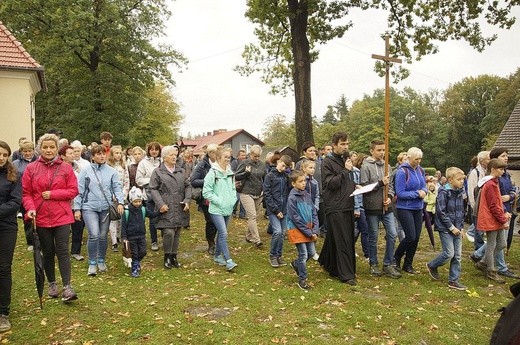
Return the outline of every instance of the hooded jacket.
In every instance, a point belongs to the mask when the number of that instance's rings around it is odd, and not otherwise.
[[[419,195],[419,190],[422,190],[427,193],[426,183],[423,169],[419,165],[414,169],[406,162],[401,165],[396,174],[395,179],[395,193],[397,196],[396,208],[400,209],[415,210],[422,210],[424,206],[424,201]]]
[[[146,157],[139,162],[137,169],[135,178],[137,186],[143,188],[144,194],[144,200],[150,198],[149,192],[150,193],[149,187],[148,185],[151,177],[154,170],[159,167],[161,163],[161,159],[159,157],[155,158],[151,157]]]
[[[268,215],[276,215],[281,212],[283,215],[287,215],[287,200],[290,190],[288,177],[286,171],[279,172],[276,168],[266,175],[263,185],[264,197],[266,205],[266,210]]]
[[[22,178],[23,196],[23,205],[25,210],[30,211],[36,211],[36,226],[43,228],[49,228],[74,223],[74,219],[71,207],[71,201],[78,193],[78,182],[71,165],[63,162],[61,158],[57,156],[50,161],[46,161],[43,157],[39,157],[35,162],[29,164],[25,170]],[[45,191],[51,191],[49,200],[44,200],[41,193]]]
[[[202,193],[203,197],[209,201],[208,213],[217,215],[226,216],[231,215],[235,204],[237,200],[236,194],[234,174],[229,165],[225,171],[217,163],[213,163],[210,170],[205,176]]]
[[[363,206],[367,214],[375,213],[379,214],[383,214],[383,205],[384,199],[389,198],[392,200],[394,196],[394,188],[393,183],[388,183],[388,192],[387,197],[383,195],[385,190],[383,180],[385,173],[384,160],[377,160],[372,157],[367,157],[362,164],[360,171],[360,184],[363,186],[377,182],[379,182],[374,189],[370,192],[363,194]],[[392,212],[392,208],[390,204],[386,212]],[[392,170],[389,164],[388,167],[389,176]]]
[[[504,224],[509,223],[505,215],[505,209],[501,197],[499,187],[498,178],[494,178],[490,176],[486,176],[478,182],[478,186],[481,188],[480,193],[480,201],[478,206],[477,229],[481,231],[494,231],[504,229]]]
[[[464,188],[457,189],[453,189],[450,184],[447,183],[444,187],[440,186],[437,196],[435,206],[435,216],[434,218],[435,230],[441,232],[451,232],[452,229],[463,229],[464,225],[465,211],[463,195],[464,193]]]

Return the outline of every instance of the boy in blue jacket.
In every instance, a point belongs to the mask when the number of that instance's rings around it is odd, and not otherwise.
[[[131,269],[131,277],[139,277],[141,269],[140,263],[147,253],[146,251],[145,224],[145,217],[153,218],[158,215],[158,212],[153,212],[146,208],[142,205],[143,195],[140,189],[133,186],[128,195],[130,203],[124,213],[122,219],[121,237],[124,244],[129,243],[132,258]]]
[[[310,287],[307,282],[307,275],[306,262],[316,254],[314,242],[318,239],[319,227],[317,212],[310,195],[305,189],[306,183],[306,177],[304,173],[296,170],[291,173],[290,180],[293,187],[288,198],[287,214],[288,222],[288,238],[290,242],[295,244],[299,257],[290,264],[298,276],[298,286],[304,290],[308,290]]]
[[[287,200],[290,187],[287,174],[286,169],[291,167],[292,163],[292,159],[287,155],[282,155],[276,163],[276,168],[267,174],[264,181],[263,186],[264,199],[266,204],[266,209],[272,231],[273,231],[271,240],[270,255],[269,261],[271,266],[275,268],[286,265],[282,258],[283,244],[287,227],[287,222],[286,218],[287,210]]]
[[[465,178],[464,172],[460,169],[455,167],[451,167],[446,170],[446,175],[448,182],[444,187],[440,187],[437,195],[436,204],[435,230],[439,232],[442,248],[442,252],[434,259],[428,263],[426,265],[430,275],[434,280],[440,280],[440,276],[438,272],[439,267],[450,261],[450,265],[448,281],[448,288],[465,291],[467,287],[459,282],[461,270],[461,258],[463,231],[465,212],[463,197],[464,191],[463,186]]]

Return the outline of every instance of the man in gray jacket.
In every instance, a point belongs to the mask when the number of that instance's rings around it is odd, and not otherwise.
[[[391,169],[388,165],[388,175],[385,175],[384,158],[386,146],[384,142],[380,140],[372,140],[370,150],[371,156],[366,159],[360,169],[360,185],[367,185],[378,182],[373,190],[363,195],[363,203],[368,225],[368,236],[370,268],[370,274],[374,276],[379,276],[382,274],[378,267],[377,248],[377,244],[379,228],[379,221],[383,223],[386,233],[385,239],[386,243],[385,254],[383,262],[383,273],[388,276],[396,279],[401,277],[394,264],[393,257],[395,242],[397,235],[395,223],[391,205],[394,194],[393,186],[389,182]],[[384,195],[385,185],[388,185],[388,194]]]

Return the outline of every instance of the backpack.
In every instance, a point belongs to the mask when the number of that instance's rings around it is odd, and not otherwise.
[[[472,210],[472,216],[476,219],[478,215],[479,206],[480,202],[480,192],[482,187],[479,187],[477,183],[477,185],[474,189],[474,196],[475,202],[474,206]]]
[[[126,208],[125,207],[124,214],[125,222],[128,222],[129,214],[129,210]],[[143,214],[143,220],[145,219],[146,213],[146,208],[143,206],[141,206],[142,216]]]

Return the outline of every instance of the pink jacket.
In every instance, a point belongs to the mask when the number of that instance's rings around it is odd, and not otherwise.
[[[23,175],[22,180],[23,195],[22,198],[23,205],[26,211],[36,210],[36,226],[44,228],[55,227],[73,223],[74,219],[71,207],[71,201],[78,193],[78,185],[76,177],[70,164],[64,163],[59,156],[49,162],[45,161],[41,156],[39,159],[28,165]],[[50,190],[50,199],[44,200],[41,193]]]

